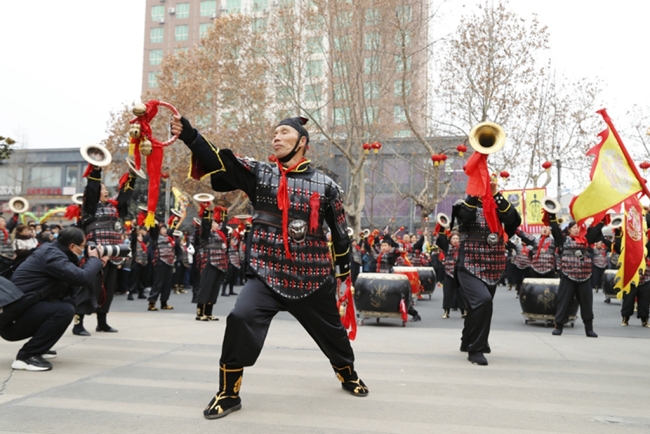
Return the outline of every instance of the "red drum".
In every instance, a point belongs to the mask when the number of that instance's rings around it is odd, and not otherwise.
[[[557,305],[557,297],[560,278],[524,278],[519,299],[522,310],[522,315],[526,318],[525,323],[537,321],[545,321],[545,326],[554,323]],[[574,298],[569,310],[568,320],[572,327],[575,321],[579,305],[577,300]]]
[[[417,296],[421,291],[419,274],[417,269],[415,267],[403,266],[398,266],[393,268],[394,274],[401,274],[407,276],[411,287],[411,293]]]
[[[420,294],[428,294],[430,300],[436,287],[437,281],[436,275],[435,271],[433,267],[412,267],[417,270],[419,277],[421,288]]]
[[[382,318],[394,318],[402,320],[403,327],[407,321],[404,320],[405,314],[402,310],[408,311],[411,304],[411,286],[407,277],[402,274],[374,273],[360,273],[357,278],[355,285],[354,298],[356,308],[359,315],[360,324],[363,324],[363,320],[367,318],[377,318],[377,323]]]
[[[621,288],[614,288],[616,281],[616,273],[619,271],[616,269],[608,269],[604,271],[602,280],[602,284],[603,292],[605,296],[605,302],[610,303],[612,298],[617,298],[617,295]]]

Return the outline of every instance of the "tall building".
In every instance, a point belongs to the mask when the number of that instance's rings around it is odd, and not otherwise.
[[[325,123],[346,137],[346,130],[363,128],[383,137],[413,137],[413,126],[426,135],[427,104],[428,38],[428,0],[408,0],[380,1],[358,0],[354,2],[341,0],[332,4],[325,33],[306,28],[307,35],[304,49],[308,53],[303,70],[291,72],[302,74],[303,89],[280,84],[283,80],[274,80],[276,95],[302,99],[304,109],[317,121]],[[257,30],[279,32],[282,25],[269,25],[270,17],[281,15],[283,11],[293,7],[310,7],[315,0],[147,0],[142,86],[143,92],[157,88],[157,77],[163,57],[178,50],[187,50],[198,44],[215,19],[222,14],[244,13],[254,16],[253,27]],[[406,105],[410,108],[410,126],[407,120]],[[279,59],[278,68],[287,65]],[[216,119],[225,118],[217,113]]]

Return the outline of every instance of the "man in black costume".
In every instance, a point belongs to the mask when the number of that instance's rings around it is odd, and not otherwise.
[[[336,278],[346,279],[350,272],[350,244],[340,188],[328,177],[313,168],[304,156],[309,140],[304,118],[291,118],[281,121],[273,132],[273,164],[235,156],[231,150],[218,148],[200,135],[186,119],[177,116],[172,120],[171,129],[192,151],[190,174],[195,180],[210,175],[213,190],[222,192],[240,189],[247,194],[255,211],[247,243],[248,280],[239,294],[235,307],[228,316],[220,361],[220,388],[203,412],[207,419],[219,418],[242,408],[239,395],[244,367],[253,365],[260,353],[272,318],[280,311],[287,311],[295,317],[313,338],[329,360],[344,389],[355,396],[366,396],[369,390],[354,371],[354,356],[347,333],[341,322],[336,301]],[[333,259],[323,228],[325,221],[332,233]]]

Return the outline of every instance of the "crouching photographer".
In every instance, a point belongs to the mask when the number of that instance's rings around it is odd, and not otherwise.
[[[44,359],[56,357],[56,352],[50,350],[60,338],[71,322],[75,311],[74,296],[79,287],[88,287],[93,279],[99,274],[108,257],[103,255],[102,246],[86,249],[85,234],[79,228],[69,227],[61,230],[56,241],[42,245],[31,254],[15,271],[10,282],[0,280],[0,304],[0,336],[8,341],[16,341],[31,338],[18,352],[16,359],[12,364],[13,369],[33,371],[43,371],[52,369],[52,364]],[[87,258],[83,266],[78,265],[86,253]],[[22,295],[16,294],[15,289],[22,291]]]

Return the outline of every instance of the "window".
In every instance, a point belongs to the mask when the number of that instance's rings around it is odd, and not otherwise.
[[[379,57],[375,56],[371,56],[373,57],[368,57],[364,59],[364,73],[369,74],[375,74],[379,72],[380,70],[380,61]]]
[[[347,76],[349,72],[349,67],[347,63],[339,61],[335,61],[333,65],[333,75],[336,76]]]
[[[190,7],[190,3],[180,3],[176,4],[176,18],[179,19],[185,19],[189,18]]]
[[[152,65],[158,65],[161,63],[163,55],[163,50],[161,49],[158,49],[154,50],[150,50],[149,55],[149,64]]]
[[[203,17],[209,17],[213,14],[216,14],[217,10],[216,0],[209,0],[205,1],[201,1],[200,4],[200,16]]]
[[[307,61],[306,68],[306,76],[309,78],[322,77],[323,73],[323,60],[311,60]]]
[[[373,26],[379,24],[380,18],[380,11],[377,9],[370,8],[372,9],[367,9],[365,15],[365,25],[368,26]]]
[[[67,166],[66,167],[66,173],[65,182],[64,186],[67,186],[76,187],[78,182],[79,176],[79,169],[77,165],[69,165]]]
[[[412,60],[410,56],[405,59],[398,55],[395,56],[396,70],[398,72],[411,71],[411,60]],[[405,62],[403,61],[406,60]]]
[[[178,41],[184,41],[188,40],[189,30],[189,26],[187,25],[179,25],[175,27],[175,40]]]
[[[339,28],[343,28],[351,26],[352,22],[352,13],[348,11],[342,11],[344,12],[339,12],[336,16],[336,24]]]
[[[408,96],[410,95],[411,87],[411,81],[409,80],[397,80],[394,84],[394,91],[395,97],[399,97]]]
[[[157,27],[155,28],[151,28],[150,33],[150,42],[153,43],[162,43],[163,41],[164,29],[161,27]]]
[[[253,31],[258,32],[263,32],[266,30],[267,26],[267,18],[254,18],[252,22],[252,27]]]
[[[380,34],[376,32],[371,32],[373,33],[368,33],[364,35],[365,47],[366,50],[376,50],[379,48],[380,44]]]
[[[320,84],[316,84],[312,85],[307,85],[305,88],[305,101],[312,102],[316,102],[320,101],[322,94],[322,85]]]
[[[199,26],[199,37],[201,37],[201,38],[207,33],[209,29],[212,25],[212,23],[201,23]]]
[[[364,123],[369,125],[379,121],[379,107],[366,107],[365,110],[365,114]]]
[[[253,0],[253,11],[260,11],[265,9],[268,8],[268,0]]]
[[[395,42],[396,46],[401,47],[407,47],[410,45],[411,41],[411,37],[410,32],[406,31],[398,31],[396,34],[395,38]]]
[[[370,82],[365,82],[364,85],[364,98],[368,100],[373,99],[375,99],[379,97],[380,90],[379,83],[376,81],[372,81]]]
[[[347,95],[347,90],[343,84],[339,84],[334,87],[334,99],[338,101],[345,100]]]
[[[334,125],[336,126],[345,125],[347,122],[350,116],[350,109],[348,108],[335,108],[334,111]]]
[[[278,3],[279,7],[283,8],[292,7],[294,6],[294,0],[278,0]]]
[[[406,117],[404,107],[400,106],[395,106],[394,109],[394,121],[395,123],[399,123],[406,122]]]
[[[402,5],[404,6],[399,6],[396,8],[396,12],[398,19],[402,24],[411,22],[412,20],[412,9],[410,5]]]
[[[148,84],[149,88],[157,88],[158,86],[157,76],[157,72],[149,72],[148,77]]]
[[[4,164],[6,165],[0,165],[0,195],[12,196],[21,194],[21,187],[23,179],[23,167],[15,166],[17,165],[11,166]]]
[[[60,187],[62,179],[62,166],[41,166],[31,168],[30,173],[30,185],[34,187]]]
[[[240,13],[241,11],[241,0],[227,0],[226,3],[226,7],[227,11],[229,14],[236,13]]]
[[[396,130],[394,133],[394,137],[410,137],[411,135],[411,130]],[[448,166],[448,164],[445,164],[445,166]]]
[[[153,6],[151,9],[151,20],[157,22],[164,18],[165,16],[165,6],[163,5],[159,5],[157,6]]]
[[[346,35],[347,36],[340,36],[335,38],[334,41],[334,46],[336,50],[341,51],[345,51],[349,50],[351,45],[350,38],[350,37]]]
[[[323,53],[322,38],[320,37],[309,37],[307,40],[307,46],[309,54]]]

